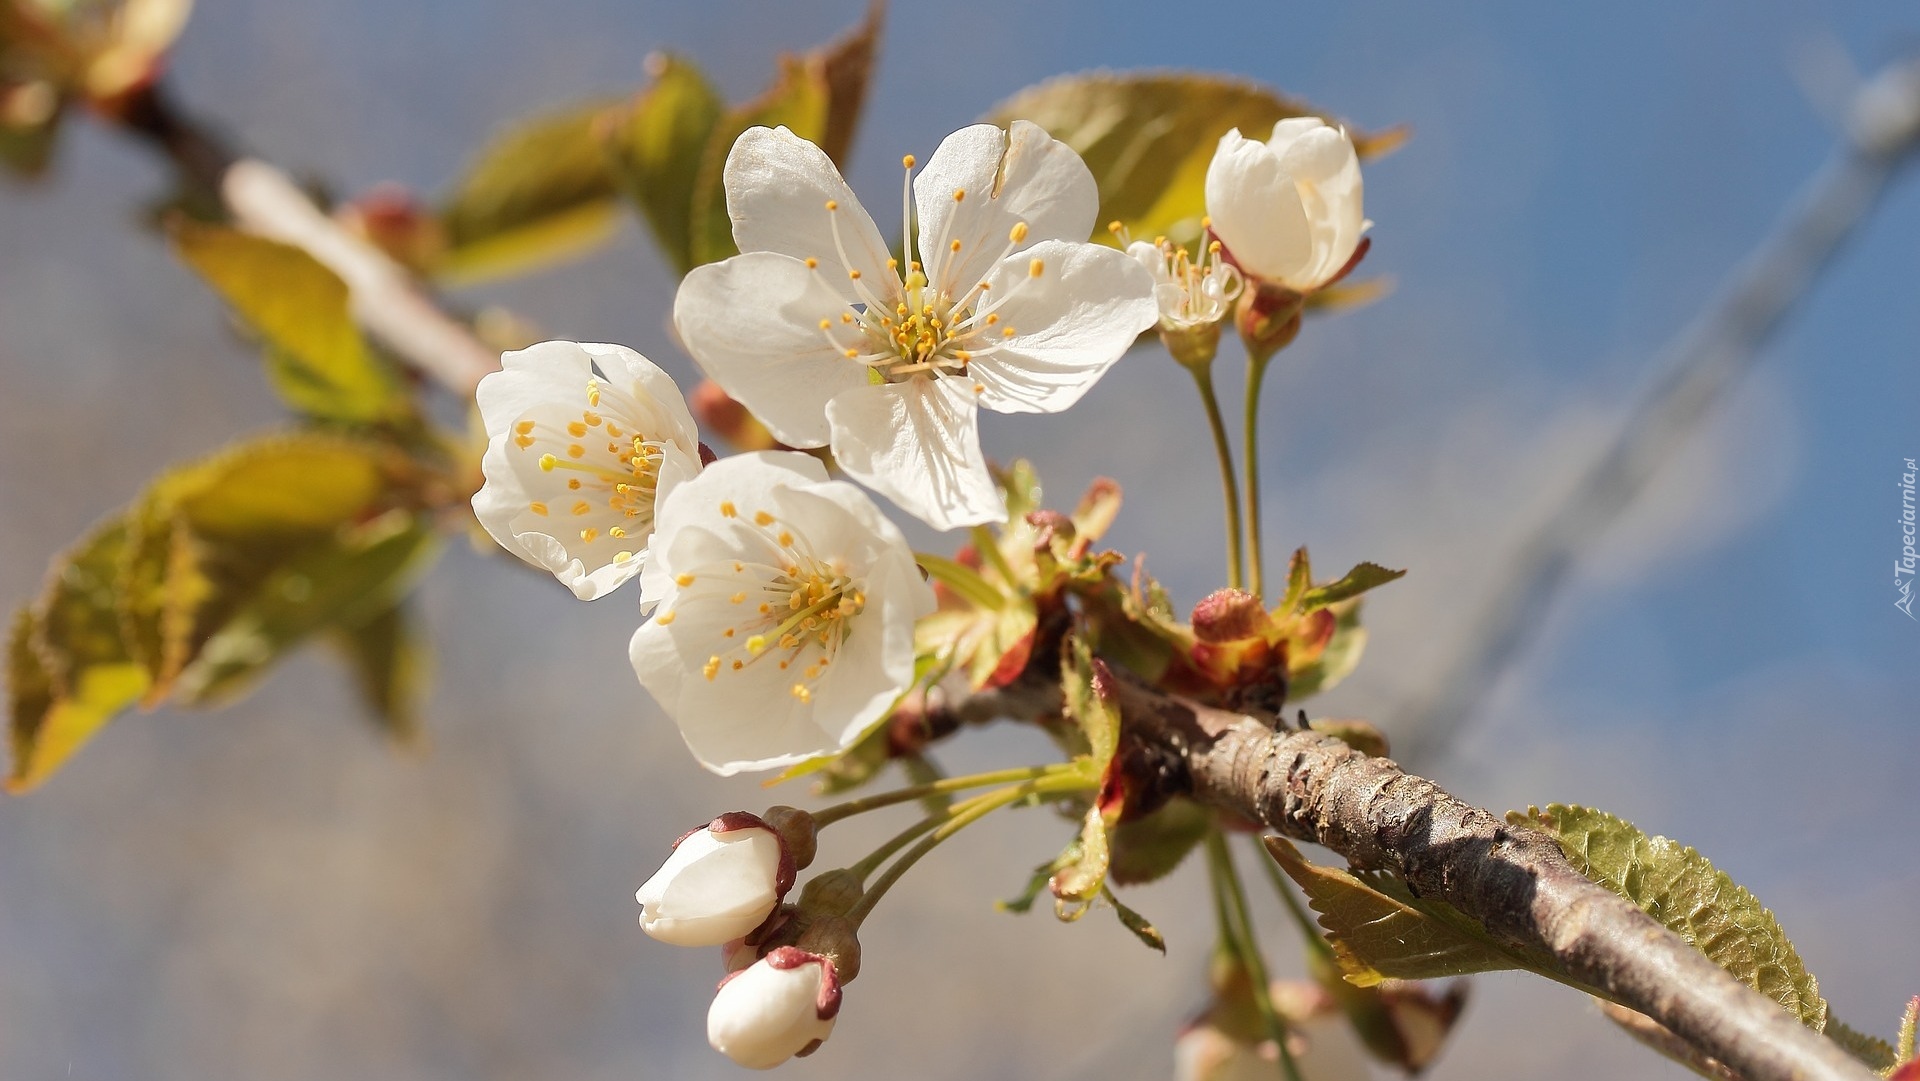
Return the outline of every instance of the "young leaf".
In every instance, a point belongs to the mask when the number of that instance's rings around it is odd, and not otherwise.
[[[999,911],[1015,914],[1024,914],[1030,911],[1040,895],[1047,890],[1052,875],[1059,869],[1060,861],[1056,860],[1039,866],[1034,871],[1019,895],[1013,898],[995,902],[995,906]]]
[[[1358,874],[1312,864],[1283,838],[1267,837],[1264,842],[1273,859],[1303,890],[1326,932],[1344,976],[1349,982],[1367,988],[1387,978],[1424,979],[1517,968],[1539,971],[1551,968],[1551,960],[1525,956],[1493,940],[1473,921],[1441,903],[1412,898],[1398,882],[1384,875]]]
[[[414,748],[424,741],[419,705],[427,684],[429,661],[423,635],[405,604],[390,604],[355,624],[340,623],[328,631],[328,638],[346,658],[369,714],[378,728],[397,744]]]
[[[445,199],[439,215],[449,244],[438,270],[440,275],[468,281],[521,273],[582,254],[609,239],[620,221],[615,171],[604,152],[597,127],[620,103],[602,100],[552,112],[515,125],[488,143]]]
[[[820,146],[837,164],[846,156],[858,123],[884,17],[884,3],[873,3],[863,21],[840,40],[801,56],[782,56],[773,85],[759,98],[726,111],[714,127],[702,155],[690,205],[689,249],[693,266],[718,261],[737,253],[727,212],[723,182],[724,162],[736,138],[753,126],[786,126],[795,134]]]
[[[602,129],[606,152],[622,189],[639,208],[671,264],[682,276],[695,265],[691,248],[692,201],[703,152],[725,110],[725,102],[694,64],[673,55],[657,54],[647,60],[654,82],[629,105],[611,112]]]
[[[1309,658],[1304,658],[1300,666],[1291,669],[1289,675],[1288,698],[1292,701],[1300,701],[1330,689],[1349,675],[1358,665],[1368,640],[1368,632],[1360,623],[1360,600],[1356,599],[1336,606],[1332,610],[1336,616],[1331,636],[1323,648]]]
[[[1835,1018],[1829,1017],[1824,1033],[1868,1067],[1884,1075],[1895,1067],[1899,1060],[1894,1046],[1879,1038],[1854,1029]]]
[[[1354,567],[1343,578],[1327,585],[1307,589],[1299,598],[1298,611],[1305,613],[1352,598],[1404,576],[1407,571],[1390,569],[1368,562],[1363,562]]]
[[[1110,842],[1109,880],[1123,886],[1152,882],[1172,872],[1205,836],[1213,821],[1212,813],[1190,800],[1175,798],[1151,813],[1121,823],[1112,831]]]
[[[1101,889],[1101,896],[1112,905],[1119,920],[1126,929],[1132,933],[1146,946],[1164,955],[1168,952],[1164,937],[1147,919],[1118,900],[1107,886],[1103,885]]]
[[[1698,948],[1728,972],[1780,1004],[1810,1028],[1825,1031],[1828,1005],[1771,912],[1695,850],[1661,836],[1649,837],[1629,823],[1607,813],[1582,807],[1555,804],[1508,814],[1510,824],[1532,827],[1552,835],[1574,865],[1590,878],[1619,893]]]
[[[1138,239],[1165,235],[1177,243],[1193,244],[1200,235],[1206,171],[1220,137],[1236,126],[1248,138],[1267,139],[1277,121],[1291,116],[1324,115],[1310,106],[1253,83],[1188,72],[1119,73],[1095,72],[1056,78],[1027,89],[993,109],[987,121],[1004,125],[1015,119],[1031,120],[1079,152],[1098,182],[1101,200],[1096,240],[1112,242],[1105,224],[1118,220]],[[1355,148],[1364,159],[1385,152],[1404,138],[1399,129],[1372,135],[1354,132]]]
[[[1909,1001],[1898,1031],[1896,1053],[1900,1063],[1904,1065],[1916,1059],[1916,1030],[1920,1028],[1920,996],[1916,996]]]
[[[1117,748],[1120,728],[1120,715],[1109,676],[1094,658],[1086,641],[1077,635],[1068,639],[1062,662],[1062,685],[1065,712],[1076,723],[1087,739],[1093,769],[1104,770]]]
[[[299,248],[225,227],[180,220],[169,229],[176,251],[265,342],[268,376],[281,396],[295,411],[319,419],[362,424],[400,419],[411,411],[410,401],[390,364],[368,348],[351,316],[348,289],[338,276]]]

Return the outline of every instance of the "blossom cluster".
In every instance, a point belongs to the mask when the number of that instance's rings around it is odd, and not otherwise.
[[[702,371],[784,446],[716,459],[702,442],[685,397],[660,367],[625,346],[552,341],[507,354],[476,395],[489,440],[474,508],[480,524],[505,549],[551,574],[584,601],[637,581],[643,618],[628,653],[638,680],[675,721],[695,758],[719,774],[787,767],[846,749],[885,718],[915,680],[915,625],[936,608],[922,563],[867,490],[938,530],[1002,523],[1009,514],[979,441],[978,412],[1056,413],[1076,403],[1144,332],[1217,331],[1248,278],[1304,294],[1345,272],[1364,229],[1354,149],[1342,131],[1305,119],[1283,121],[1266,144],[1227,134],[1206,177],[1211,243],[1198,261],[1162,241],[1122,249],[1091,243],[1100,201],[1093,175],[1073,150],[1030,122],[967,127],[944,140],[922,169],[906,156],[897,254],[824,152],[782,127],[741,134],[724,163],[726,201],[740,255],[690,271],[673,302],[673,328]],[[856,964],[837,939],[802,936],[784,899],[812,854],[812,827],[735,812],[687,835],[638,893],[644,930],[666,943],[725,948],[730,974],[710,1008],[709,1041],[739,1064],[766,1069],[825,1040]]]

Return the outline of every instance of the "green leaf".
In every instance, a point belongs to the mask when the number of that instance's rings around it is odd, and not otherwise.
[[[1137,912],[1119,901],[1108,887],[1102,885],[1101,896],[1112,906],[1121,924],[1144,944],[1164,955],[1168,952],[1163,936],[1152,924]]]
[[[1112,830],[1110,841],[1109,880],[1122,886],[1152,882],[1172,872],[1205,836],[1213,821],[1211,813],[1190,800],[1176,798],[1150,813],[1121,823]]]
[[[1108,829],[1110,825],[1097,804],[1089,807],[1084,817],[1080,836],[1063,853],[1048,884],[1055,898],[1055,915],[1064,922],[1077,921],[1104,890],[1109,861]]]
[[[429,660],[422,632],[404,604],[389,604],[355,624],[340,623],[327,631],[327,637],[346,658],[368,713],[378,728],[398,745],[413,747],[425,741],[419,711],[428,680]]]
[[[1235,126],[1249,138],[1266,139],[1277,121],[1296,115],[1328,115],[1258,84],[1191,72],[1116,73],[1100,71],[1056,78],[1022,91],[993,109],[987,120],[1003,126],[1018,118],[1034,122],[1078,151],[1098,182],[1101,203],[1095,240],[1113,242],[1105,227],[1110,220],[1122,223],[1135,238],[1150,239],[1161,235],[1191,247],[1199,238],[1204,210],[1204,176],[1220,137]],[[1355,146],[1364,159],[1385,152],[1404,138],[1398,129],[1376,135],[1354,132]]]
[[[1041,865],[1035,869],[1020,894],[1013,898],[995,902],[995,906],[999,911],[1015,914],[1024,914],[1030,911],[1040,895],[1047,890],[1051,877],[1059,868],[1060,861],[1056,860]]]
[[[127,543],[126,522],[116,517],[55,563],[52,581],[38,606],[16,612],[8,647],[9,729],[12,758],[6,785],[8,792],[23,793],[43,782],[120,710],[133,703],[147,689],[146,669],[128,654],[119,637],[114,583]]]
[[[620,221],[619,188],[598,127],[621,103],[605,99],[551,112],[514,125],[485,146],[441,204],[440,216],[448,246],[436,270],[441,276],[470,281],[523,273],[584,254],[611,238]]]
[[[1894,1046],[1879,1038],[1856,1030],[1835,1018],[1829,1017],[1824,1033],[1857,1059],[1870,1068],[1884,1075],[1900,1063]]]
[[[1406,574],[1406,570],[1392,570],[1367,561],[1357,565],[1338,581],[1323,586],[1306,589],[1298,600],[1298,612],[1305,613],[1356,597],[1377,587],[1402,577]]]
[[[1368,640],[1368,633],[1360,622],[1360,601],[1356,599],[1333,608],[1336,615],[1333,633],[1323,650],[1303,667],[1290,671],[1288,693],[1289,701],[1299,701],[1331,689],[1349,675],[1358,665]]]
[[[1896,1052],[1900,1063],[1904,1064],[1916,1060],[1916,1031],[1920,1026],[1920,996],[1916,996],[1910,1000],[1902,1018],[1898,1031]]]
[[[1354,873],[1311,864],[1287,840],[1269,836],[1263,840],[1274,861],[1301,887],[1327,935],[1345,979],[1358,986],[1371,987],[1388,978],[1425,979],[1517,968],[1539,971],[1552,968],[1551,960],[1526,956],[1493,940],[1475,922],[1440,902],[1413,898],[1397,880],[1377,873]]]
[[[683,275],[695,265],[692,250],[692,198],[705,150],[725,110],[725,102],[695,65],[682,58],[663,54],[648,58],[654,82],[629,105],[613,112],[602,130],[607,154],[623,191],[638,206],[672,265]]]
[[[693,266],[718,261],[737,253],[725,199],[722,170],[737,137],[752,126],[783,127],[821,147],[838,164],[848,152],[863,107],[884,14],[884,4],[875,3],[861,23],[836,42],[799,56],[781,56],[773,84],[756,100],[728,109],[715,125],[702,154],[690,204],[689,250]]]
[[[1087,739],[1092,770],[1103,771],[1117,749],[1120,729],[1120,712],[1109,677],[1099,668],[1085,639],[1078,635],[1068,637],[1062,660],[1062,685],[1065,714],[1072,718]]]
[[[1649,837],[1629,823],[1607,813],[1583,807],[1555,804],[1508,814],[1509,823],[1539,829],[1554,837],[1573,864],[1584,874],[1627,898],[1669,929],[1676,932],[1741,981],[1775,1001],[1815,1031],[1826,1029],[1827,1005],[1783,930],[1756,898],[1694,850],[1661,836]]]
[[[233,229],[179,219],[169,229],[177,253],[232,306],[243,321],[265,340],[267,372],[278,394],[297,412],[320,419],[362,424],[397,420],[411,413],[411,402],[392,366],[367,346],[351,315],[348,289],[337,275],[298,248]]]

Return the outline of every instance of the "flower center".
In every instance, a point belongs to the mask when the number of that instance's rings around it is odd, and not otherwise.
[[[528,510],[542,518],[561,513],[579,520],[576,534],[583,544],[645,537],[652,531],[654,506],[664,443],[623,427],[615,419],[633,412],[623,408],[622,396],[593,377],[585,384],[585,407],[577,414],[523,416],[513,427],[512,444],[523,453],[537,454],[537,463],[542,472],[564,476],[568,497],[558,506],[546,501],[529,502]],[[623,548],[612,556],[616,562],[633,558],[633,551]]]
[[[1194,261],[1185,247],[1172,244],[1165,236],[1159,236],[1151,244],[1154,254],[1148,265],[1156,280],[1156,297],[1163,325],[1180,328],[1215,322],[1224,317],[1229,306],[1244,289],[1244,279],[1239,270],[1225,260],[1219,240],[1209,240],[1200,259]],[[1133,250],[1126,228],[1115,220],[1108,227],[1123,249]],[[1203,232],[1211,227],[1210,219],[1202,219]]]
[[[723,603],[739,611],[720,631],[716,650],[703,665],[702,674],[708,681],[767,662],[795,676],[789,692],[803,703],[811,701],[814,685],[824,676],[867,601],[862,585],[838,558],[823,558],[764,509],[744,517],[731,501],[720,503],[721,516],[740,521],[755,552],[742,553],[743,558],[714,564],[676,577],[684,604],[697,599]],[[673,623],[677,612],[669,609],[656,617],[661,624]]]
[[[951,225],[968,193],[957,189],[952,196],[955,212],[944,217],[939,237],[918,236],[918,249],[929,262],[936,260],[940,280],[931,280],[921,261],[909,260],[903,276],[899,259],[887,259],[888,275],[880,282],[867,282],[859,269],[847,270],[856,299],[819,321],[819,330],[846,359],[868,366],[870,382],[899,383],[922,378],[965,377],[971,361],[1000,351],[1019,331],[1003,322],[997,311],[1024,285],[1046,275],[1045,261],[1037,258],[1029,261],[1028,274],[995,291],[987,279],[969,282],[955,280],[954,269],[962,265],[963,239],[950,237]],[[913,238],[911,179],[915,158],[904,156],[902,236]],[[837,253],[843,266],[852,267],[840,229],[838,201],[828,200],[825,205]],[[1026,242],[1030,228],[1019,221],[1010,229],[1005,247],[988,266],[997,266]],[[819,269],[819,259],[807,258],[808,268]],[[985,389],[975,383],[976,394]]]

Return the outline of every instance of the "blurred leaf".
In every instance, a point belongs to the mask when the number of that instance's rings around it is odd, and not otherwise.
[[[1299,611],[1308,612],[1355,597],[1404,576],[1407,571],[1390,569],[1368,562],[1364,562],[1357,565],[1338,581],[1322,586],[1307,589],[1299,598]]]
[[[1172,872],[1205,836],[1213,821],[1211,812],[1190,800],[1175,798],[1151,813],[1120,823],[1112,832],[1110,843],[1109,877],[1111,882],[1123,886],[1153,882]]]
[[[1314,290],[1305,297],[1304,306],[1309,311],[1336,311],[1368,306],[1384,298],[1393,292],[1395,281],[1388,277],[1379,277],[1356,281],[1343,281]]]
[[[611,238],[619,223],[618,184],[597,128],[621,103],[606,99],[542,115],[509,128],[484,147],[442,203],[441,219],[449,245],[437,270],[441,276],[470,281],[531,271],[584,253]]]
[[[1087,739],[1092,769],[1104,771],[1119,744],[1120,712],[1110,682],[1111,678],[1093,657],[1089,645],[1083,637],[1074,635],[1068,638],[1063,651],[1061,680],[1064,713],[1076,723]]]
[[[1693,849],[1661,836],[1649,837],[1629,823],[1607,813],[1583,807],[1555,804],[1507,814],[1510,824],[1536,828],[1554,837],[1573,864],[1590,878],[1619,893],[1685,939],[1742,982],[1777,1002],[1812,1029],[1825,1030],[1828,1006],[1775,918],[1755,897]]]
[[[1089,544],[1100,539],[1116,519],[1122,503],[1122,489],[1116,481],[1105,477],[1097,477],[1083,495],[1071,518],[1079,544]]]
[[[1064,922],[1077,921],[1104,890],[1110,855],[1108,840],[1109,824],[1098,805],[1089,806],[1084,818],[1080,835],[1063,853],[1048,884],[1055,898],[1055,916]]]
[[[754,126],[783,127],[821,147],[839,165],[850,148],[862,108],[884,18],[885,5],[875,2],[861,23],[835,42],[803,55],[783,55],[773,83],[758,99],[726,110],[715,126],[703,152],[690,203],[689,249],[692,266],[717,261],[737,253],[726,205],[723,178],[725,160],[739,134]]]
[[[32,180],[43,176],[51,163],[58,140],[61,116],[57,98],[45,83],[9,86],[0,83],[0,164],[20,179]],[[52,109],[42,121],[23,123],[10,123],[6,115],[16,108],[15,102],[25,100],[30,106],[38,104],[32,100],[44,94],[49,98]]]
[[[1901,1064],[1913,1061],[1916,1057],[1916,1032],[1920,1027],[1920,996],[1916,996],[1910,1000],[1902,1018],[1898,1031],[1896,1052]]]
[[[392,366],[367,346],[351,314],[348,289],[338,276],[299,248],[233,229],[179,219],[169,229],[178,255],[207,281],[265,341],[267,372],[280,396],[295,410],[319,419],[356,423],[392,422],[410,414],[411,402]]]
[[[1314,114],[1339,123],[1300,100],[1288,98],[1255,83],[1190,72],[1115,73],[1101,71],[1055,78],[1020,92],[991,110],[987,121],[1004,126],[1017,118],[1034,122],[1079,152],[1098,182],[1102,205],[1094,240],[1112,244],[1106,223],[1119,220],[1137,239],[1163,236],[1191,247],[1199,238],[1204,210],[1204,176],[1220,137],[1235,126],[1249,138],[1266,139],[1279,119]],[[1405,138],[1400,128],[1372,135],[1349,129],[1362,159],[1384,153]]]
[[[1309,726],[1312,731],[1331,735],[1357,750],[1374,757],[1387,757],[1389,753],[1388,739],[1377,727],[1363,720],[1322,718],[1311,721]]]
[[[126,522],[116,517],[55,563],[53,578],[37,609],[21,609],[14,618],[8,653],[11,766],[6,785],[8,792],[24,793],[52,774],[113,715],[136,700],[147,687],[147,672],[122,647],[114,605],[116,571],[127,544]]]
[[[1017,459],[1004,469],[994,468],[992,472],[1008,509],[1008,521],[1012,522],[1023,518],[1032,511],[1040,509],[1043,493],[1041,481],[1031,462],[1025,459]]]
[[[1358,665],[1368,640],[1368,631],[1360,624],[1360,601],[1356,599],[1333,608],[1336,617],[1331,638],[1317,655],[1289,673],[1288,698],[1295,701],[1329,690],[1349,675]]]
[[[1285,839],[1270,836],[1263,840],[1274,861],[1302,888],[1327,935],[1346,980],[1361,987],[1374,986],[1386,978],[1425,979],[1517,968],[1543,971],[1552,961],[1524,956],[1493,940],[1469,918],[1439,902],[1412,898],[1398,881],[1382,874],[1349,872],[1311,864]]]
[[[1039,866],[1034,871],[1020,894],[1013,898],[995,902],[996,909],[1013,914],[1024,914],[1029,912],[1040,895],[1047,890],[1050,879],[1059,866],[1060,861],[1056,860]]]
[[[705,149],[725,110],[725,102],[693,63],[669,54],[648,58],[655,82],[629,105],[613,112],[602,130],[606,150],[622,189],[639,207],[670,262],[682,276],[696,264],[692,251],[692,200]]]
[[[1103,885],[1101,889],[1101,896],[1112,905],[1121,924],[1145,945],[1164,955],[1168,952],[1163,935],[1148,920],[1118,900],[1109,888]]]
[[[347,659],[368,712],[381,731],[402,746],[417,746],[424,740],[419,708],[428,682],[429,659],[423,635],[405,604],[389,604],[356,624],[341,622],[328,632],[328,638]]]
[[[1856,1030],[1835,1018],[1830,1017],[1824,1031],[1827,1036],[1868,1067],[1884,1075],[1898,1065],[1898,1057],[1895,1048],[1882,1039]]]

